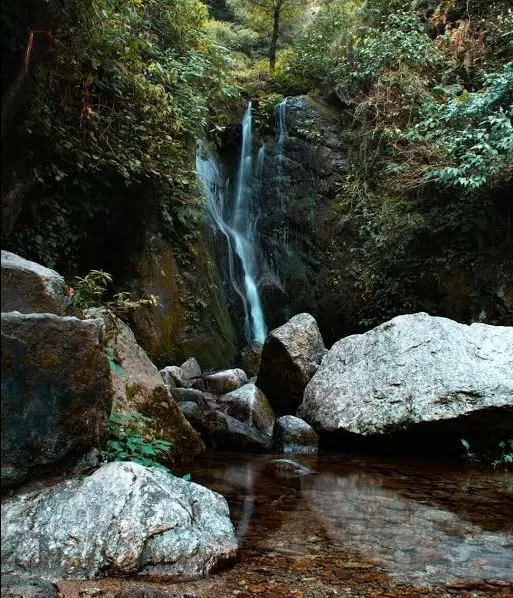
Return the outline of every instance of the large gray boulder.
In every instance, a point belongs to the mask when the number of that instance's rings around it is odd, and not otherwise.
[[[28,571],[44,579],[83,579],[141,574],[174,580],[204,576],[235,559],[238,549],[225,498],[208,489],[154,468],[147,468],[134,463],[118,462],[105,465],[86,478],[69,480],[49,488],[21,495],[2,503],[2,564],[15,571]]]
[[[242,422],[253,426],[258,430],[270,436],[272,433],[275,420],[274,413],[268,401],[263,392],[252,383],[248,383],[238,389],[226,394],[220,396],[217,400],[218,407],[226,413]]]
[[[102,349],[102,326],[99,320],[81,320],[74,317],[61,317],[51,314],[24,314],[12,312],[1,315],[2,335],[1,359],[2,375],[1,420],[2,445],[1,450],[2,485],[16,485],[28,478],[34,478],[49,470],[55,471],[67,467],[94,448],[100,448],[106,439],[108,419],[111,409],[113,395],[108,361]]]
[[[55,271],[34,262],[25,259],[13,253],[1,250],[1,278],[2,312],[17,311],[23,313],[51,313],[62,316],[72,315],[73,311],[71,293],[62,276]]]
[[[364,334],[350,336],[337,342],[331,349],[307,387],[298,415],[313,425],[320,432],[342,431],[365,436],[382,435],[409,429],[418,424],[423,426],[443,423],[445,427],[437,429],[466,437],[487,436],[496,442],[502,437],[508,437],[513,431],[513,328],[481,324],[463,325],[442,317],[432,317],[424,312],[397,317]],[[440,439],[435,435],[431,438],[434,448]]]
[[[302,313],[293,317],[283,325],[271,331],[268,336],[262,349],[261,362],[256,384],[265,394],[277,415],[294,414],[302,400],[305,387],[315,373],[326,351],[324,344],[315,319],[310,314]]]

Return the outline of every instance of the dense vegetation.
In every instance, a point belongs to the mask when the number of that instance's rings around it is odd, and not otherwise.
[[[3,246],[69,274],[82,274],[95,267],[115,273],[119,257],[141,245],[143,229],[186,249],[197,233],[201,213],[193,167],[194,140],[203,130],[218,130],[239,115],[233,107],[238,95],[258,96],[263,109],[284,95],[311,93],[329,98],[344,116],[341,131],[348,148],[350,172],[334,204],[338,215],[349,215],[358,227],[360,239],[355,256],[363,265],[357,291],[364,302],[360,321],[371,324],[402,311],[439,309],[426,298],[433,283],[442,284],[446,273],[452,273],[452,283],[477,270],[496,310],[484,315],[487,320],[505,323],[513,319],[512,259],[513,95],[513,11],[509,0],[327,0],[316,2],[297,0],[210,0],[209,9],[199,0],[32,0],[24,4],[6,0],[2,6],[3,51],[2,169]],[[464,294],[473,292],[473,286],[462,282]]]
[[[8,247],[67,273],[96,267],[103,253],[125,251],[128,245],[136,246],[144,223],[158,221],[156,232],[178,239],[193,234],[199,212],[193,208],[198,199],[193,162],[194,140],[210,120],[215,120],[233,90],[226,80],[223,56],[208,34],[206,7],[198,0],[184,0],[178,3],[168,0],[68,0],[64,2],[33,0],[27,8],[16,2],[3,2],[2,17],[5,40],[13,57],[25,56],[25,65],[6,82],[4,92],[11,95],[18,106],[28,95],[26,110],[4,145],[6,162],[2,171],[2,197],[19,216],[18,224],[8,236]],[[35,50],[42,35],[51,40],[43,57]]]
[[[440,314],[440,306],[430,302],[431,287],[444,286],[444,275],[452,274],[448,295],[477,294],[474,314],[457,314],[462,318],[479,317],[479,305],[486,305],[488,321],[513,323],[512,253],[513,161],[513,9],[508,1],[420,0],[413,2],[370,0],[365,3],[335,0],[324,3],[314,19],[290,48],[284,50],[278,68],[280,83],[287,94],[316,90],[339,101],[345,116],[345,135],[350,155],[350,174],[339,198],[340,211],[359,221],[361,244],[358,250],[365,265],[360,282],[361,296],[369,298],[368,323],[377,323],[399,311],[427,310]],[[480,293],[468,278],[473,273],[482,279]]]

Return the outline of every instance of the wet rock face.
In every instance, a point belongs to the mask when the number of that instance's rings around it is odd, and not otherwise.
[[[331,233],[324,224],[324,213],[330,214],[331,221],[335,220],[333,205],[333,199],[339,192],[347,171],[345,152],[341,139],[340,113],[331,107],[304,96],[286,98],[285,118],[287,131],[286,136],[274,140],[265,138],[265,155],[262,179],[258,202],[263,207],[258,226],[264,254],[271,265],[261,279],[259,285],[269,327],[274,328],[288,319],[292,314],[306,311],[320,317],[319,303],[330,289],[322,288],[319,293],[319,274],[327,269],[327,251],[332,251],[333,247],[324,248],[324,244],[331,242]]]
[[[313,453],[318,451],[318,437],[314,429],[307,423],[301,419],[291,415],[286,415],[277,419],[274,425],[273,432],[273,447],[283,452],[306,453]]]
[[[134,463],[119,462],[107,464],[83,480],[70,480],[44,490],[21,495],[2,504],[2,563],[15,570],[26,569],[44,579],[82,579],[140,574],[173,580],[202,577],[236,559],[238,549],[227,503],[222,496],[203,487],[154,468],[147,468]]]
[[[264,392],[276,413],[281,414],[293,414],[302,401],[304,389],[316,371],[326,351],[323,341],[315,320],[311,315],[304,313],[295,316],[282,326],[270,332],[263,347],[261,365],[256,384]]]
[[[23,313],[51,313],[62,316],[72,315],[73,311],[72,301],[69,290],[62,276],[55,271],[23,258],[13,253],[2,250],[1,255],[1,276],[2,312],[17,311]]]
[[[261,343],[253,342],[242,349],[240,356],[240,363],[241,367],[247,374],[251,378],[257,375],[260,366],[262,347]]]
[[[97,320],[82,320],[72,317],[61,317],[50,314],[23,314],[13,312],[2,314],[2,457],[2,485],[14,486],[29,478],[34,478],[51,469],[55,471],[73,463],[92,449],[101,447],[107,435],[107,424],[112,402],[112,391],[108,361],[101,347],[101,322]]]
[[[430,440],[436,445],[436,430],[446,430],[463,438],[489,435],[492,429],[495,442],[510,437],[513,431],[513,328],[482,324],[462,325],[448,319],[418,313],[397,317],[362,335],[355,335],[342,339],[332,347],[306,389],[298,415],[313,425],[319,433],[337,430],[364,436],[383,435],[410,429],[417,425],[434,434]]]

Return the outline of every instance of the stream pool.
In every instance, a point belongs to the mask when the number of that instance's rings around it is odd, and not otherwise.
[[[204,580],[167,585],[151,583],[151,588],[175,597],[217,598],[261,596],[265,598],[330,598],[336,596],[513,596],[513,473],[489,471],[475,466],[437,461],[365,457],[327,454],[292,457],[314,470],[316,474],[300,477],[279,477],[264,467],[269,460],[284,455],[269,455],[214,452],[187,466],[191,479],[223,494],[227,499],[241,547],[241,559],[233,567]],[[79,596],[78,591],[95,586],[102,589],[107,597],[124,588],[139,598],[145,598],[141,580],[103,580],[98,582],[64,583],[59,586],[66,597]]]

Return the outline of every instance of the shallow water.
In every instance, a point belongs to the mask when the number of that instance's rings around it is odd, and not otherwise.
[[[320,598],[334,596],[388,596],[513,595],[513,473],[487,471],[472,466],[429,461],[346,457],[342,455],[296,456],[296,460],[315,470],[316,474],[297,478],[282,478],[265,469],[266,462],[281,455],[247,455],[220,452],[205,456],[187,467],[193,480],[223,494],[228,500],[232,517],[241,546],[241,560],[232,568],[201,581],[157,586],[171,596],[186,592],[197,597],[251,596]]]

